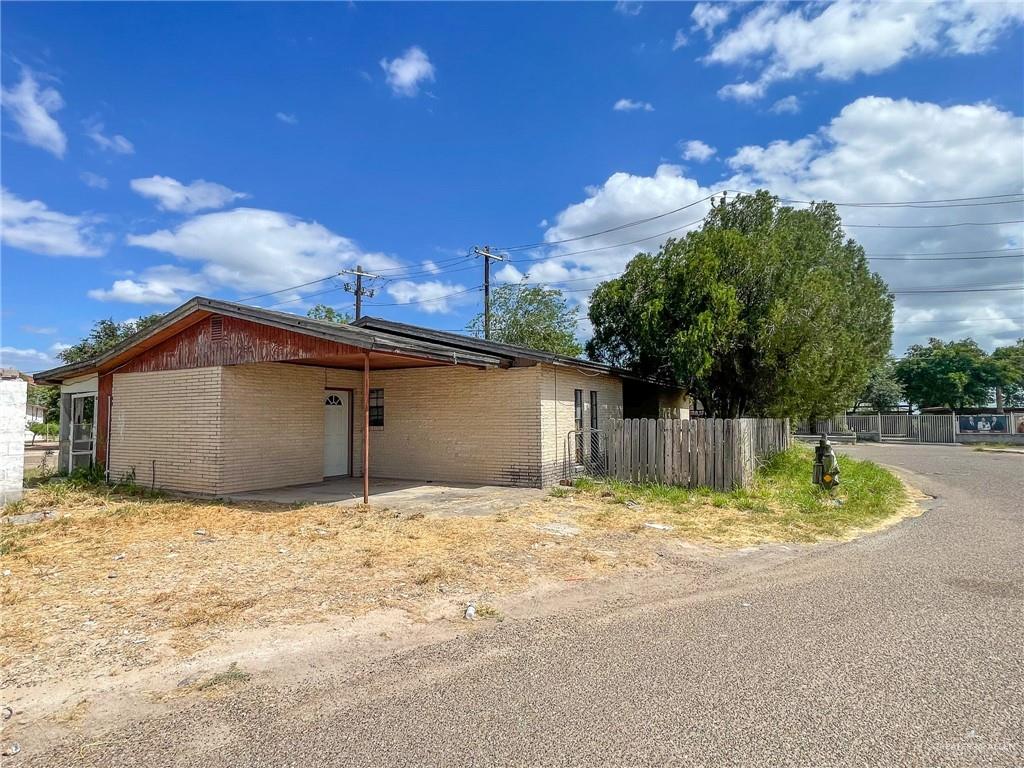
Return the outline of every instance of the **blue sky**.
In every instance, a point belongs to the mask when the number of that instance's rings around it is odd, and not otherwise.
[[[658,247],[660,232],[701,219],[711,191],[766,186],[782,196],[855,202],[946,199],[1020,193],[1024,187],[1024,43],[1021,4],[798,5],[629,3],[517,4],[2,4],[3,363],[32,371],[49,366],[62,345],[78,341],[99,317],[124,319],[171,308],[196,293],[237,300],[290,287],[360,264],[382,275],[365,312],[445,329],[461,329],[480,308],[481,266],[465,255],[472,246],[573,241],[514,252],[497,279],[549,282],[583,305],[600,276],[617,273],[635,251]],[[917,225],[913,229],[852,228],[894,290],[970,289],[971,293],[899,294],[895,351],[931,336],[974,336],[989,348],[1024,335],[1022,292],[986,290],[1024,282],[1021,224],[925,228],[937,224],[1024,220],[1019,196],[1001,204],[939,209],[843,209],[850,224]],[[350,308],[351,297],[325,281],[254,302],[301,313],[317,301]],[[1002,257],[956,261],[906,261],[904,256],[967,251]],[[691,204],[685,212],[605,235],[589,234]]]

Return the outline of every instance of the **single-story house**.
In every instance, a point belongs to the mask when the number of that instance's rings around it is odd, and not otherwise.
[[[559,482],[574,452],[598,451],[605,420],[624,414],[657,416],[662,409],[685,410],[689,404],[681,390],[631,376],[628,372],[604,364],[368,317],[351,324],[337,324],[225,301],[196,297],[164,316],[161,321],[93,359],[41,372],[35,380],[61,386],[60,467],[65,471],[101,462],[112,481],[133,476],[138,483],[165,489],[214,495],[319,482],[338,476],[363,476],[365,495],[369,476],[394,479],[541,487]]]

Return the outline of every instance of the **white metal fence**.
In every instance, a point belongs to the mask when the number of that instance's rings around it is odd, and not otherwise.
[[[946,444],[956,442],[955,415],[939,414],[878,413],[874,414],[848,414],[817,421],[814,430],[810,430],[806,421],[798,425],[798,432],[804,434],[824,434],[832,436],[860,434],[878,435],[878,439],[892,441],[911,441]]]

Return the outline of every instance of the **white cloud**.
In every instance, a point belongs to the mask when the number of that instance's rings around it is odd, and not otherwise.
[[[207,282],[202,276],[173,265],[162,265],[145,270],[137,279],[129,278],[115,280],[110,289],[93,289],[86,292],[90,298],[100,301],[115,301],[128,303],[176,305],[181,303],[190,296],[203,292],[207,286]]]
[[[703,30],[709,39],[713,36],[716,28],[727,20],[732,9],[728,2],[701,2],[696,5],[690,15],[694,22],[693,28],[697,30]]]
[[[249,208],[236,208],[231,210],[198,215],[173,228],[125,238],[128,244],[173,255],[200,264],[199,274],[208,286],[248,293],[261,293],[323,278],[334,272],[360,264],[368,270],[391,268],[400,264],[384,254],[364,251],[351,240],[331,231],[320,224],[275,211]],[[315,291],[322,286],[312,286],[308,291]],[[147,282],[145,277],[134,282]]]
[[[644,4],[635,0],[617,0],[614,6],[614,10],[621,15],[630,16],[636,16],[640,14]]]
[[[282,122],[290,125],[294,125],[298,123],[298,119],[296,115],[291,113],[277,112],[275,116],[278,120]]]
[[[688,140],[690,141],[681,142],[680,146],[683,159],[699,162],[704,162],[716,155],[717,149],[699,140]]]
[[[18,348],[11,346],[0,346],[0,367],[11,368],[30,373],[55,367],[56,362],[51,354],[32,348]]]
[[[622,98],[615,102],[613,106],[613,111],[638,111],[653,112],[654,108],[651,103],[642,101],[636,101],[626,98]]]
[[[723,99],[730,99],[743,102],[753,101],[762,98],[766,91],[768,86],[767,82],[762,81],[750,82],[745,81],[724,85],[718,91],[719,97]]]
[[[683,29],[676,29],[672,46],[672,50],[675,51],[687,45],[688,39]]]
[[[737,173],[727,184],[738,189],[768,188],[782,197],[842,201],[927,200],[1003,194],[1024,190],[1024,119],[987,104],[948,106],[867,96],[847,105],[829,124],[816,133],[796,140],[740,148],[728,162]],[[901,353],[909,343],[924,341],[930,335],[970,334],[987,346],[1008,343],[1024,326],[1007,318],[1024,316],[1020,293],[924,294],[897,297],[897,330],[894,349]],[[1024,229],[1019,225],[931,229],[875,229],[850,227],[847,232],[865,247],[869,255],[977,251],[1024,247]],[[1024,283],[1024,264],[1019,258],[964,261],[872,261],[872,266],[896,289],[969,285],[997,286]],[[963,221],[1004,221],[1024,218],[1024,205],[1019,203],[961,208],[839,209],[845,223],[906,224],[945,224]],[[981,318],[981,322],[957,323],[961,318]],[[935,314],[921,316],[922,309]]]
[[[400,304],[416,303],[417,310],[427,314],[452,312],[453,306],[474,300],[472,292],[466,292],[465,285],[434,280],[419,282],[408,280],[398,280],[387,285],[386,290]]]
[[[44,335],[52,335],[57,332],[57,328],[46,326],[42,327],[29,324],[21,325],[21,330],[30,333]]]
[[[401,56],[391,60],[384,58],[380,60],[380,65],[386,74],[386,81],[396,95],[406,97],[413,97],[419,94],[420,83],[435,81],[435,69],[426,52],[417,46],[412,46],[404,52]]]
[[[760,70],[757,79],[729,85],[719,90],[720,97],[741,100],[760,98],[772,83],[808,73],[823,79],[847,80],[856,75],[882,72],[911,57],[930,54],[963,55],[987,51],[1003,31],[1024,20],[1024,4],[991,2],[867,3],[842,1],[827,5],[807,3],[787,12],[783,3],[762,4],[746,14],[739,25],[720,38],[706,58],[708,62],[756,67]]]
[[[163,210],[176,212],[191,213],[206,209],[213,209],[225,207],[236,200],[248,197],[245,193],[236,192],[225,186],[200,179],[186,185],[172,178],[156,175],[148,178],[133,179],[130,183],[131,189],[141,196],[156,200],[157,207]]]
[[[118,134],[109,136],[104,133],[105,128],[104,124],[96,119],[85,121],[86,135],[102,150],[125,155],[135,153],[134,144],[122,135]]]
[[[601,186],[588,188],[586,199],[568,206],[554,217],[554,224],[545,231],[544,239],[549,242],[576,238],[580,239],[546,248],[511,253],[510,269],[498,271],[502,280],[514,282],[527,272],[531,282],[574,281],[560,287],[574,292],[568,296],[586,302],[586,296],[579,290],[592,288],[603,276],[621,271],[632,256],[639,252],[656,250],[668,236],[678,237],[699,226],[701,217],[710,209],[708,203],[699,203],[677,214],[601,235],[587,236],[591,233],[608,229],[676,209],[709,195],[712,190],[702,187],[696,180],[685,177],[680,166],[662,163],[652,176],[640,176],[621,172],[613,174]]]
[[[95,173],[88,171],[84,171],[80,173],[80,178],[87,186],[98,189],[107,189],[109,186],[109,181],[107,178]]]
[[[435,264],[432,260],[424,260],[421,264],[424,270],[432,274],[436,274],[442,271],[440,267]]]
[[[799,98],[794,95],[789,95],[774,102],[769,111],[775,114],[795,114],[800,112],[801,108],[801,104]]]
[[[26,201],[4,188],[0,192],[0,234],[4,243],[11,247],[51,256],[97,257],[104,254],[106,240],[94,230],[99,218],[86,215],[73,216],[50,210],[43,202],[36,200]]]
[[[17,138],[31,145],[41,148],[62,159],[67,149],[67,138],[52,114],[60,110],[65,105],[61,96],[53,87],[40,88],[33,72],[23,67],[21,81],[10,89],[0,89],[0,103],[21,130]]]
[[[766,188],[785,198],[842,202],[924,200],[1003,194],[1024,191],[1024,119],[987,104],[947,106],[867,96],[848,105],[829,123],[811,135],[738,149],[727,161],[735,173],[715,189],[703,187],[677,166],[661,165],[652,177],[615,173],[601,186],[588,189],[586,198],[563,209],[545,235],[547,241],[577,237],[670,211],[722,188],[750,190]],[[708,204],[702,203],[690,209],[633,227],[533,251],[512,253],[512,264],[518,272],[503,276],[511,281],[528,271],[530,281],[575,281],[557,285],[582,303],[600,275],[618,273],[637,251],[655,251],[665,239],[699,227]],[[1024,309],[1020,292],[904,295],[897,297],[895,352],[902,353],[909,344],[926,341],[931,334],[947,338],[971,335],[986,347],[1008,344],[1024,333]],[[871,255],[924,254],[1024,247],[1022,225],[933,229],[847,229]],[[871,261],[893,289],[967,285],[1000,286],[1024,283],[1024,261],[1014,258],[966,261]],[[1020,203],[964,208],[921,209],[839,208],[844,222],[878,224],[945,224],[961,221],[998,221],[1024,218],[1024,205]],[[690,227],[664,234],[687,223]],[[641,243],[628,242],[655,235]]]

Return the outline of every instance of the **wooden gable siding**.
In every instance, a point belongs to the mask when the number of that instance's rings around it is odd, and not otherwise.
[[[350,356],[362,357],[362,350],[348,345],[227,316],[211,314],[110,371],[100,375],[98,384],[96,461],[107,464],[107,437],[113,374],[118,373],[148,372],[265,362],[300,361],[329,361]],[[220,329],[216,328],[212,318],[219,320]]]
[[[228,316],[210,315],[117,368],[117,372],[144,372],[254,363],[328,359],[351,355],[361,355],[363,350],[347,345]],[[219,340],[213,340],[215,318],[220,321]]]

